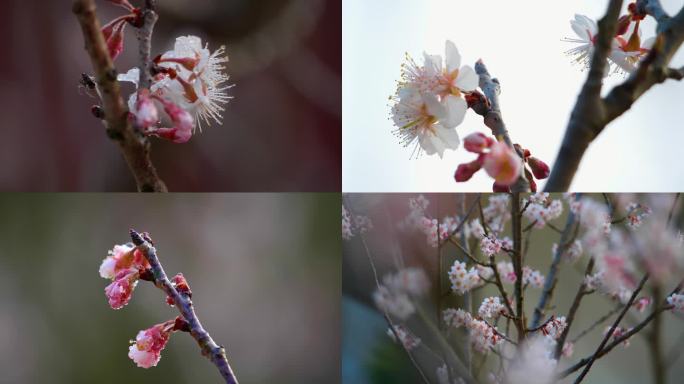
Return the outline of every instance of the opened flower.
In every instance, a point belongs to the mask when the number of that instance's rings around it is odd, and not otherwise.
[[[148,329],[140,331],[137,335],[135,341],[129,348],[129,352],[128,356],[136,363],[138,367],[145,368],[149,368],[157,365],[161,357],[161,352],[165,347],[168,342],[170,335],[174,330],[175,320],[169,321],[155,325]]]

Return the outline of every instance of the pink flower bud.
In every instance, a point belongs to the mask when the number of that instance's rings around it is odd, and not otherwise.
[[[494,193],[509,193],[510,191],[510,186],[508,185],[503,185],[496,182],[494,182],[492,189]]]
[[[150,96],[149,90],[145,89],[141,89],[138,93],[137,101],[135,106],[136,110],[135,113],[137,125],[144,131],[148,128],[157,124],[159,120],[158,110]]]
[[[105,37],[106,43],[111,59],[115,60],[118,56],[123,51],[124,47],[124,32],[126,24],[126,19],[115,19],[113,22],[107,25],[103,28],[102,32]]]
[[[454,177],[457,182],[464,182],[469,180],[476,172],[480,170],[482,166],[482,162],[481,157],[477,157],[479,158],[469,163],[464,163],[459,165],[455,173]]]
[[[128,244],[123,245],[115,245],[113,249],[109,251],[109,255],[104,259],[100,267],[99,274],[104,278],[113,280],[122,271],[146,269],[149,268],[149,264],[143,254],[136,248]]]
[[[148,329],[140,331],[137,335],[135,343],[129,347],[129,352],[128,356],[136,363],[138,367],[145,368],[149,368],[157,365],[161,357],[161,352],[165,347],[168,342],[170,335],[175,323],[175,319],[161,324],[158,324]]]
[[[105,294],[112,309],[119,309],[125,306],[130,301],[134,289],[138,281],[138,273],[136,269],[132,269],[119,272],[112,283],[105,288]]]
[[[174,124],[174,126],[170,128],[162,128],[152,129],[148,131],[149,133],[172,141],[175,143],[185,143],[191,138],[194,128],[194,119],[190,113],[176,104],[164,99],[160,97],[155,98],[162,103],[166,112],[169,116]]]
[[[469,151],[477,154],[483,153],[485,149],[489,147],[496,141],[479,132],[475,132],[467,136],[464,140],[464,148]]]
[[[502,186],[510,186],[517,180],[521,173],[522,168],[521,159],[516,153],[505,144],[500,142],[496,142],[490,147],[490,151],[485,157],[483,166],[486,171],[491,177],[495,179],[496,183]]]
[[[544,162],[534,157],[528,157],[528,163],[533,173],[535,178],[540,180],[545,179],[549,176],[550,172],[549,166]]]
[[[192,297],[192,293],[187,282],[182,273],[178,273],[178,274],[174,276],[171,280],[175,288],[179,294],[184,295],[190,298]],[[170,306],[174,306],[174,301],[172,297],[168,296],[167,297],[166,301]]]

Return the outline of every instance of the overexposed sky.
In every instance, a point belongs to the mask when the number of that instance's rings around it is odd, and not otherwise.
[[[491,191],[492,180],[482,171],[466,183],[455,183],[453,174],[458,164],[473,160],[475,156],[461,148],[456,151],[447,151],[442,159],[435,155],[410,160],[412,147],[404,148],[392,133],[394,127],[389,118],[389,96],[393,94],[405,52],[422,61],[423,52],[443,55],[445,39],[455,41],[465,64],[472,66],[478,58],[482,58],[490,71],[502,83],[501,104],[503,116],[513,140],[552,166],[578,92],[586,76],[563,52],[575,45],[561,41],[566,37],[575,37],[569,23],[576,12],[597,19],[605,12],[607,1],[589,0],[559,1],[538,0],[518,1],[492,0],[343,0],[343,192],[410,192]],[[684,190],[684,169],[681,158],[684,135],[684,84],[671,80],[654,88],[637,102],[632,109],[608,126],[586,153],[571,187],[574,191],[619,192],[636,191],[671,192]],[[473,131],[490,132],[478,114],[468,110],[465,121],[456,128],[462,138]],[[662,0],[665,9],[672,14],[684,5],[684,0]],[[654,35],[655,23],[648,18],[642,25],[643,38]],[[622,81],[622,76],[614,75],[605,80],[605,91]],[[679,67],[684,64],[684,52],[678,52],[672,64]]]

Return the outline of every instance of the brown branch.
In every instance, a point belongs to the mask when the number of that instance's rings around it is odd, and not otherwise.
[[[83,33],[85,42],[85,48],[89,55],[95,74],[96,79],[102,98],[103,108],[105,113],[106,131],[109,138],[117,143],[135,179],[138,190],[142,192],[166,192],[167,188],[164,183],[159,177],[150,159],[150,143],[141,133],[133,128],[128,118],[129,112],[122,98],[116,71],[108,51],[104,37],[101,31],[101,25],[97,17],[94,0],[75,0],[72,10],[77,17]]]
[[[521,342],[525,339],[525,332],[524,295],[522,284],[523,276],[523,264],[521,248],[522,246],[522,227],[521,220],[522,218],[520,206],[520,193],[512,193],[511,198],[512,202],[511,206],[512,224],[513,246],[512,260],[514,271],[516,276],[516,280],[514,284],[514,294],[516,302],[516,319],[515,323],[518,331],[518,341]]]
[[[599,32],[588,77],[579,95],[568,125],[560,150],[548,181],[544,190],[558,192],[568,190],[581,160],[589,145],[605,128],[611,122],[631,108],[634,102],[653,86],[669,79],[681,80],[684,76],[684,68],[674,69],[668,66],[672,58],[684,41],[684,7],[673,17],[669,17],[662,8],[658,0],[637,0],[637,8],[653,16],[658,23],[657,28],[658,35],[654,46],[630,77],[621,84],[615,87],[602,99],[600,95],[603,77],[612,39],[616,32],[619,13],[622,4],[622,0],[611,0],[606,14],[599,24]]]
[[[646,273],[637,287],[633,292],[630,298],[606,334],[594,353],[589,359],[580,375],[575,379],[574,383],[579,384],[588,373],[594,363],[598,358],[604,348],[614,333],[619,324],[627,312],[631,307],[639,293],[650,276]]]
[[[202,326],[194,310],[192,300],[187,295],[183,295],[179,293],[168,278],[156,254],[156,249],[136,231],[131,228],[130,233],[131,238],[137,249],[141,251],[149,263],[155,285],[166,293],[167,296],[171,297],[175,305],[187,323],[190,329],[190,333],[199,345],[203,355],[209,359],[217,368],[227,384],[238,384],[237,380],[231,368],[227,358],[225,348],[216,344],[209,334]]]
[[[497,140],[505,143],[509,148],[517,153],[522,163],[523,155],[514,146],[502,117],[499,99],[501,89],[498,79],[492,78],[487,68],[481,59],[475,63],[475,70],[479,77],[479,85],[483,92],[489,102],[488,108],[474,109],[475,112],[482,115],[484,120],[484,124],[491,129]],[[522,173],[517,181],[511,186],[511,192],[530,192],[530,185]]]
[[[586,282],[583,280],[577,292],[566,317],[566,326],[558,340],[554,354],[555,358],[559,359],[562,353],[562,350],[574,320],[582,299],[587,293],[586,286]],[[595,261],[593,257],[588,262],[584,275],[585,278],[592,273]]]

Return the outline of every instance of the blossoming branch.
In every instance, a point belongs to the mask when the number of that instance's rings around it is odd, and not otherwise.
[[[192,299],[192,292],[183,274],[179,272],[169,280],[158,258],[152,241],[147,233],[140,233],[130,230],[132,243],[114,246],[102,263],[99,272],[101,277],[113,281],[104,289],[110,308],[117,310],[126,306],[131,299],[135,288],[140,280],[149,281],[166,294],[166,303],[178,309],[181,315],[139,332],[129,348],[128,356],[141,368],[149,368],[157,365],[161,358],[161,353],[173,333],[180,331],[189,333],[197,341],[202,353],[216,366],[227,384],[237,384],[237,380],[227,360],[225,348],[216,344],[209,334],[202,326],[194,310]]]
[[[213,52],[196,36],[178,36],[173,50],[151,57],[151,37],[158,17],[155,11],[155,0],[146,0],[143,7],[135,7],[127,0],[107,0],[123,9],[125,13],[101,27],[95,13],[94,0],[77,0],[74,4],[74,9],[83,30],[87,49],[95,71],[95,76],[83,75],[82,84],[101,103],[91,107],[94,115],[103,120],[109,137],[118,143],[141,191],[166,191],[166,186],[159,177],[149,157],[150,144],[147,138],[152,136],[178,143],[188,142],[194,133],[212,122],[221,123],[224,106],[232,98],[227,92],[233,86],[225,84],[229,78],[224,65],[228,60],[223,46]],[[124,34],[127,25],[135,28],[139,43],[139,66],[129,70],[119,76],[112,62],[124,51]],[[132,82],[136,89],[124,104],[120,88],[120,82]]]
[[[655,382],[661,383],[666,370],[662,347],[663,334],[659,325],[665,312],[681,313],[684,307],[684,249],[681,232],[675,226],[679,203],[679,195],[603,195],[601,199],[571,194],[558,198],[547,193],[525,194],[491,194],[484,205],[480,196],[472,196],[469,209],[465,205],[466,195],[457,196],[463,201],[461,211],[454,216],[431,217],[430,201],[421,195],[409,200],[406,218],[397,223],[388,223],[398,237],[424,236],[426,245],[437,253],[439,291],[435,294],[428,267],[409,265],[395,252],[397,270],[377,279],[372,299],[387,321],[390,335],[407,353],[425,381],[443,384],[486,381],[497,383],[530,383],[530,371],[535,373],[534,383],[551,383],[579,372],[573,382],[580,383],[596,361],[618,347],[628,348],[631,337],[650,326],[650,332],[641,334],[648,340]],[[370,217],[354,211],[348,201],[343,205],[342,224],[343,237],[348,241],[361,240],[374,272],[377,268],[365,237],[373,236],[376,225]],[[554,301],[554,290],[558,290],[559,271],[564,268],[578,269],[584,275],[571,302]],[[595,294],[611,304],[609,313],[596,315],[582,312],[582,299]],[[568,362],[580,342],[596,346],[593,353],[573,363]],[[545,273],[526,264],[527,260],[540,253],[550,255]],[[547,250],[534,245],[542,231],[558,235],[558,240]],[[451,246],[458,255],[448,269],[443,269],[444,251]],[[582,315],[595,318],[590,328],[578,331],[575,320]],[[583,337],[602,325],[604,330],[598,341]],[[525,301],[534,298],[534,312],[525,311]],[[447,297],[461,304],[454,307],[442,306]],[[467,343],[451,341],[454,334],[466,336]],[[447,293],[441,290],[443,277],[451,285]],[[400,248],[406,241],[398,238],[392,248]],[[434,316],[427,308],[440,308],[440,316]],[[385,222],[390,215],[384,209],[379,218]],[[556,222],[566,212],[565,224]],[[487,361],[492,354],[496,362]]]
[[[483,123],[491,132],[476,132],[464,138],[464,149],[477,155],[474,160],[457,166],[454,177],[457,182],[466,182],[482,169],[492,178],[494,192],[537,192],[537,181],[549,178],[545,187],[547,191],[559,192],[567,190],[585,150],[606,125],[630,108],[634,101],[652,86],[669,78],[680,80],[684,75],[684,68],[677,69],[668,67],[669,62],[684,40],[684,8],[674,17],[667,16],[658,0],[638,0],[628,5],[626,14],[620,16],[622,0],[611,0],[606,16],[598,23],[584,15],[576,15],[570,24],[576,36],[564,40],[577,45],[566,52],[574,62],[589,71],[587,80],[579,96],[553,170],[543,161],[533,156],[530,150],[513,142],[502,117],[498,95],[502,90],[497,79],[492,77],[481,59],[473,67],[462,65],[460,52],[452,41],[446,41],[444,56],[424,53],[422,61],[417,61],[407,54],[394,95],[390,99],[392,120],[396,128],[394,132],[403,146],[412,147],[413,155],[437,155],[441,158],[446,150],[457,150],[461,143],[456,128],[462,124],[469,109],[483,117]],[[600,94],[603,77],[612,73],[629,75],[628,79],[603,98]],[[641,22],[650,15],[658,22],[657,36],[642,39]]]

